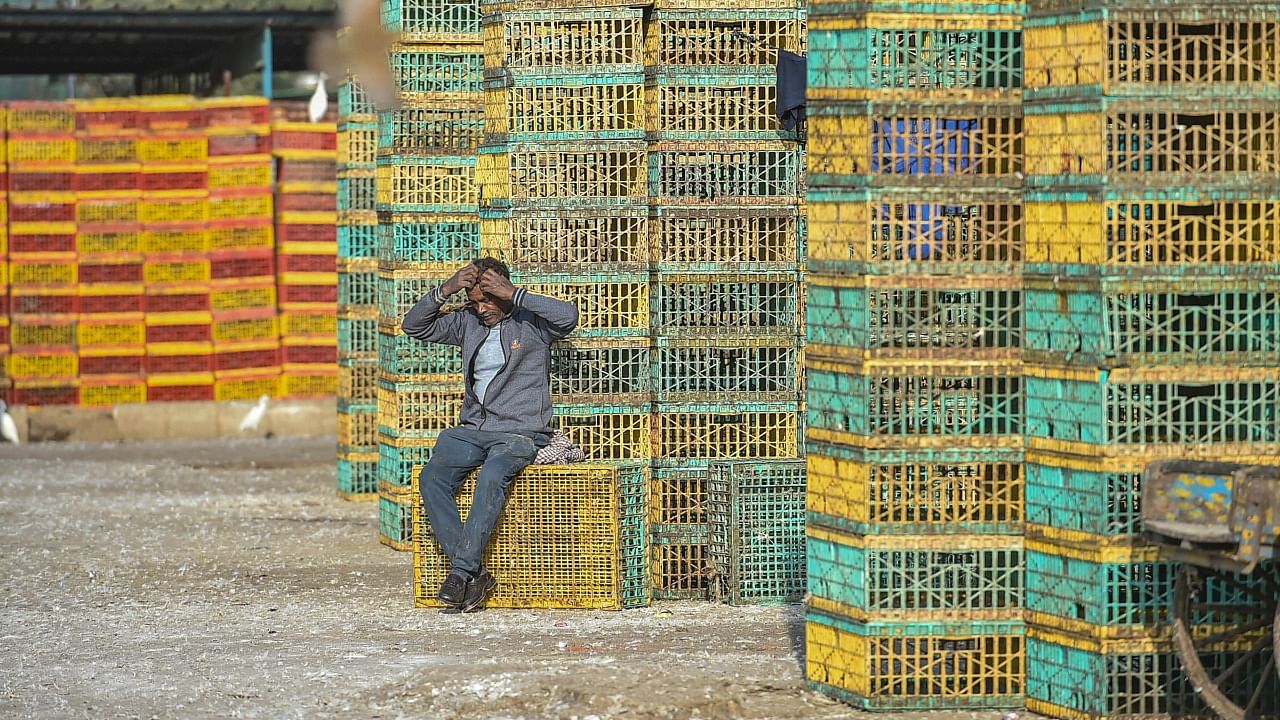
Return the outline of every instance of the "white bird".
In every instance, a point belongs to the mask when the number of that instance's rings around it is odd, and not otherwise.
[[[270,399],[270,396],[264,394],[260,398],[257,404],[248,412],[239,425],[239,432],[252,431],[256,431],[265,416]]]
[[[16,445],[20,445],[20,439],[16,423],[7,412],[7,404],[2,400],[0,400],[0,436],[6,441]]]
[[[325,85],[328,75],[322,71],[318,76],[315,91],[310,99],[308,111],[311,123],[317,123],[324,117],[328,102],[328,98]]]

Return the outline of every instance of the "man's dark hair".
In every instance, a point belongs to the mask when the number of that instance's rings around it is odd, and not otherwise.
[[[491,257],[484,257],[479,259],[474,260],[472,264],[478,267],[482,273],[486,270],[493,270],[509,280],[510,278],[510,272],[508,266],[499,260]]]

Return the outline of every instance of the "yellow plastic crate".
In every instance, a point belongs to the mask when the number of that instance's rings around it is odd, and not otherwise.
[[[272,217],[274,205],[273,195],[269,192],[258,192],[254,193],[220,194],[211,196],[208,201],[208,216],[210,220],[217,221],[239,219],[263,219]]]
[[[340,412],[338,414],[338,442],[340,446],[356,448],[372,447],[377,445],[378,437],[378,418],[376,412],[366,413]],[[345,399],[339,390],[339,397]]]
[[[78,356],[73,352],[39,352],[35,353],[17,352],[7,355],[4,363],[5,371],[10,378],[22,379],[76,377],[78,373]]]
[[[244,371],[231,371],[223,373],[215,373],[215,399],[219,401],[230,401],[234,400],[255,401],[264,395],[274,397],[280,394],[281,375],[278,369],[265,371],[261,369],[252,369]]]
[[[191,192],[183,191],[182,196],[159,192],[144,193],[139,217],[143,223],[204,223],[209,219],[208,198],[207,193],[196,191]]]
[[[267,284],[246,283],[239,281],[231,283],[215,280],[211,292],[211,307],[215,312],[265,308],[274,308],[276,304],[276,287],[275,283]]]
[[[104,314],[82,318],[77,327],[77,342],[81,347],[92,346],[101,346],[105,347],[130,345],[143,346],[146,342],[146,323],[143,315],[139,313],[129,313],[127,314]]]
[[[621,609],[629,601],[623,597],[625,554],[622,530],[625,498],[619,474],[638,470],[594,463],[568,466],[532,465],[521,471],[485,558],[485,564],[499,580],[498,589],[487,603],[488,607]],[[414,472],[413,515],[415,601],[419,607],[439,607],[435,594],[449,570],[449,561],[431,534],[417,493],[418,472]],[[474,492],[475,474],[471,474],[460,493],[460,509],[465,519]]]
[[[78,252],[86,255],[135,254],[141,252],[143,233],[138,227],[107,227],[109,228],[92,229],[80,228],[76,234]]]
[[[7,123],[7,128],[10,133],[70,133],[76,130],[75,106],[68,102],[19,102],[11,105],[0,113],[0,122]]]
[[[8,259],[9,283],[16,286],[23,285],[45,286],[50,285],[75,285],[78,280],[78,269],[76,253],[36,253],[19,255],[11,254]]]
[[[135,163],[139,160],[138,151],[138,136],[120,136],[82,137],[77,139],[78,144],[77,155],[80,162],[93,163]],[[140,172],[139,166],[130,172]]]
[[[273,311],[249,311],[221,314],[214,319],[212,332],[214,343],[233,343],[278,338],[279,319]]]
[[[280,390],[281,397],[325,397],[336,396],[338,387],[338,374],[335,367],[328,365],[314,365],[286,364],[282,367]]]
[[[13,349],[24,346],[33,347],[73,347],[76,343],[77,323],[73,316],[29,316],[10,319],[18,321],[10,325],[10,342]]]
[[[270,188],[274,177],[274,168],[270,155],[261,155],[220,157],[210,158],[208,162],[208,186],[211,191],[247,189],[248,188]]]
[[[281,337],[317,337],[336,338],[337,330],[337,320],[336,309],[314,309],[298,310],[287,308],[282,308],[280,316]]]
[[[10,138],[7,143],[7,158],[9,163],[75,163],[77,158],[77,142],[73,135],[28,135],[20,138]]]
[[[137,197],[117,197],[113,198],[82,198],[76,202],[76,218],[78,223],[92,225],[125,225],[138,223],[140,219],[141,198]]]
[[[80,405],[90,407],[107,407],[123,404],[138,404],[147,402],[147,384],[145,378],[137,376],[106,376],[94,376],[91,380],[82,378],[80,390]]]
[[[144,278],[146,283],[208,283],[211,279],[211,263],[210,259],[189,255],[155,256],[147,258],[144,265]]]
[[[138,158],[142,163],[168,162],[174,163],[179,162],[204,161],[208,159],[208,139],[202,134],[176,133],[167,135],[163,134],[141,136],[138,141]]]

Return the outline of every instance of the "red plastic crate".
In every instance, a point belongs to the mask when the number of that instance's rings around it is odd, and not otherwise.
[[[194,98],[184,97],[169,98],[159,96],[148,99],[143,106],[139,108],[139,127],[150,130],[186,130],[203,128],[205,121],[205,113]]]
[[[136,164],[124,164],[116,166],[106,166],[96,165],[77,168],[75,183],[77,191],[83,193],[124,193],[138,190],[140,186],[140,166]]]
[[[210,157],[219,157],[266,154],[270,153],[272,144],[270,134],[250,131],[231,134],[211,134],[208,139],[208,152]]]
[[[293,129],[287,126],[276,125],[272,129],[272,136],[273,150],[333,150],[336,154],[337,144],[337,131],[323,131],[306,128]]]
[[[81,283],[144,283],[144,260],[142,254],[122,254],[120,255],[85,255],[80,257],[79,270],[79,279]]]
[[[11,404],[16,405],[41,406],[64,405],[79,405],[79,392],[78,381],[69,379],[60,384],[28,383],[16,381],[10,391]]]
[[[298,242],[337,242],[337,226],[328,224],[299,224],[283,223],[276,226],[276,239],[278,244]]]
[[[170,287],[160,287],[152,286],[147,288],[144,298],[144,304],[145,312],[152,313],[191,312],[211,312],[210,293],[209,288],[198,285],[179,285]]]
[[[333,344],[321,344],[315,345],[286,343],[281,349],[281,362],[296,364],[337,364],[337,346]]]
[[[277,182],[281,184],[288,183],[307,183],[324,182],[335,183],[337,178],[336,150],[334,160],[327,160],[279,159],[277,167]]]
[[[149,345],[147,351],[146,367],[148,374],[213,373],[213,343],[204,343],[181,343]]]
[[[73,165],[49,165],[47,166],[16,166],[8,172],[9,192],[70,192],[76,190],[76,173]]]
[[[279,303],[337,303],[337,289],[336,285],[280,285],[278,289]]]
[[[137,375],[145,372],[146,357],[142,347],[134,348],[109,348],[81,349],[79,362],[81,375]]]
[[[173,402],[210,401],[214,400],[214,386],[212,380],[207,384],[194,381],[190,384],[164,385],[151,385],[153,378],[148,377],[147,402]]]
[[[277,212],[294,211],[336,211],[337,207],[336,200],[336,194],[328,193],[281,193],[276,196],[276,208]]]
[[[192,343],[212,341],[212,320],[209,313],[167,313],[159,315],[148,315],[146,319],[146,340],[147,344],[158,343]]]
[[[158,165],[146,165],[140,175],[140,188],[144,191],[185,190],[202,190],[207,189],[207,169],[201,166],[189,165],[176,165],[169,167]]]
[[[78,102],[75,112],[76,118],[76,130],[81,133],[104,134],[115,134],[128,131],[135,131],[139,126],[138,108],[129,101],[91,101]]]
[[[270,248],[238,250],[224,250],[211,252],[212,276],[213,280],[271,276],[275,274],[275,254]]]
[[[9,300],[11,313],[33,315],[73,315],[80,312],[80,297],[78,291],[74,288],[55,290],[51,289],[15,287],[10,290]]]
[[[46,228],[52,232],[28,233],[25,227],[21,233],[14,232],[14,227],[10,227],[8,240],[10,253],[76,252],[76,233],[74,224],[35,223],[36,229]],[[59,231],[64,229],[70,232]]]
[[[264,98],[248,97],[221,98],[205,99],[202,104],[206,120],[205,124],[209,129],[255,125],[266,125],[270,120],[270,109],[268,101]]]
[[[25,197],[20,200],[11,195],[9,199],[8,213],[10,223],[50,223],[59,222],[64,223],[76,221],[76,204],[74,198],[59,196],[42,201],[32,201]]]
[[[84,314],[117,313],[135,313],[144,312],[145,308],[143,286],[134,284],[112,284],[108,285],[81,285],[80,312]]]
[[[268,341],[221,344],[215,345],[214,364],[214,372],[221,372],[261,368],[272,368],[280,365],[280,348],[275,340]]]
[[[277,260],[278,272],[282,274],[287,273],[337,273],[337,261],[336,254],[295,254],[290,252],[277,254]]]

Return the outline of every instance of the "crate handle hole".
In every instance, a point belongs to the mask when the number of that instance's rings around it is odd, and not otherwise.
[[[1215,119],[1213,115],[1209,114],[1198,115],[1184,114],[1179,114],[1175,116],[1175,121],[1178,125],[1189,126],[1208,127],[1215,124]]]
[[[1186,295],[1177,295],[1175,298],[1175,304],[1180,307],[1206,307],[1214,304],[1215,296],[1211,294],[1188,294]]]
[[[1190,24],[1180,23],[1176,25],[1176,34],[1183,36],[1214,36],[1216,31],[1214,24]]]
[[[1210,204],[1202,205],[1179,205],[1175,206],[1175,211],[1178,216],[1183,217],[1211,217],[1214,213],[1214,206]]]
[[[1211,385],[1176,385],[1176,392],[1178,396],[1185,399],[1203,397],[1212,397],[1216,395],[1216,388]]]

